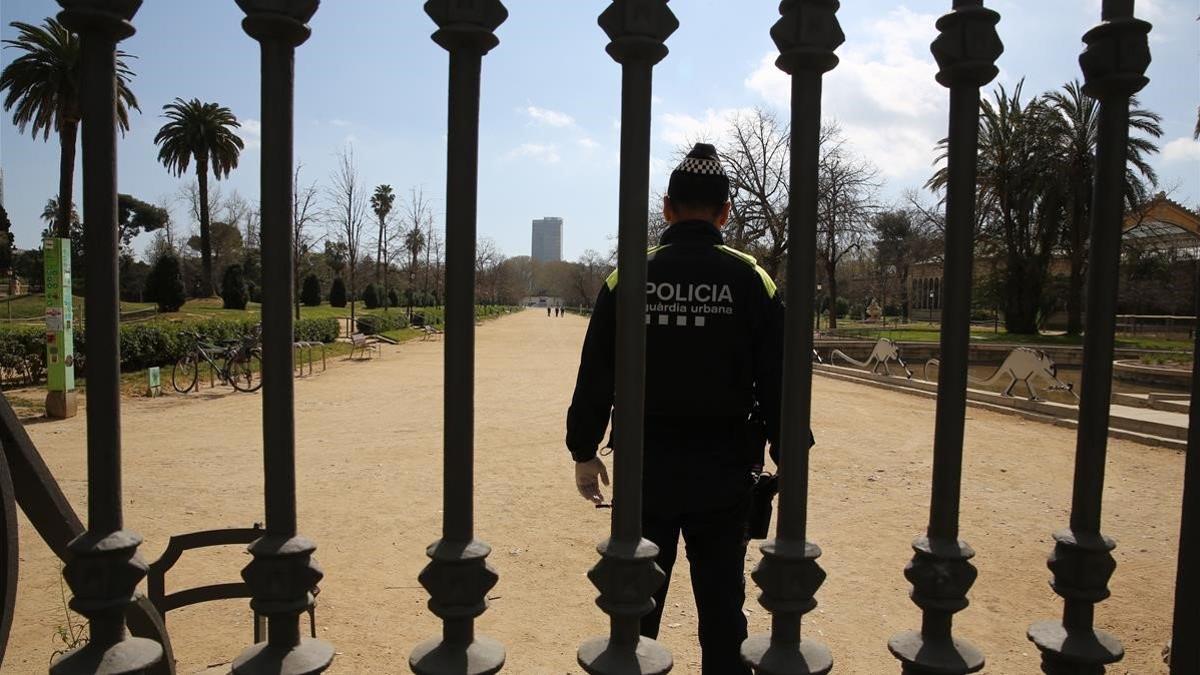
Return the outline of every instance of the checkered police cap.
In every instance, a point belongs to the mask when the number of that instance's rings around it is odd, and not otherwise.
[[[667,195],[673,202],[686,204],[719,206],[727,201],[729,193],[729,180],[722,166],[715,147],[711,144],[697,143],[671,174]]]

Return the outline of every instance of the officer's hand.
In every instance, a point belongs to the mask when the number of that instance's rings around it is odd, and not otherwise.
[[[580,495],[594,504],[600,504],[604,503],[604,497],[600,490],[600,480],[606,487],[610,484],[606,466],[598,456],[586,461],[575,463],[575,482]]]

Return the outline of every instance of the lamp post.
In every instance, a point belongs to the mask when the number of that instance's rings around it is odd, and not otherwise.
[[[928,319],[932,326],[933,321],[932,315],[934,295],[934,291],[930,290],[928,294],[928,300],[927,304],[928,314]]]
[[[816,285],[817,294],[816,329],[818,333],[820,329],[820,321],[822,310],[821,294],[823,286],[819,281]]]

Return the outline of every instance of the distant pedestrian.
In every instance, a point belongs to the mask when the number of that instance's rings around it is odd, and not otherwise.
[[[547,317],[550,317],[551,315],[551,308],[548,304],[546,309],[547,313]]]

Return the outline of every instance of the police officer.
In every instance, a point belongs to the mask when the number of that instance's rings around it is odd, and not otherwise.
[[[681,533],[684,539],[698,614],[703,673],[710,675],[750,675],[740,658],[740,645],[748,634],[743,611],[746,510],[753,464],[762,462],[762,445],[756,461],[746,448],[747,418],[756,401],[760,404],[769,441],[777,441],[782,357],[783,309],[771,277],[748,255],[724,245],[720,229],[730,218],[729,183],[713,145],[697,144],[672,173],[662,210],[669,227],[648,254],[643,534],[660,548],[657,561],[669,580],[655,593],[655,609],[642,619],[642,635],[656,638]],[[615,290],[621,279],[615,271],[600,291],[586,335],[574,394],[568,414],[566,443],[574,460],[576,484],[583,498],[602,504],[599,480],[608,485],[607,469],[596,453],[610,419],[614,396]]]

